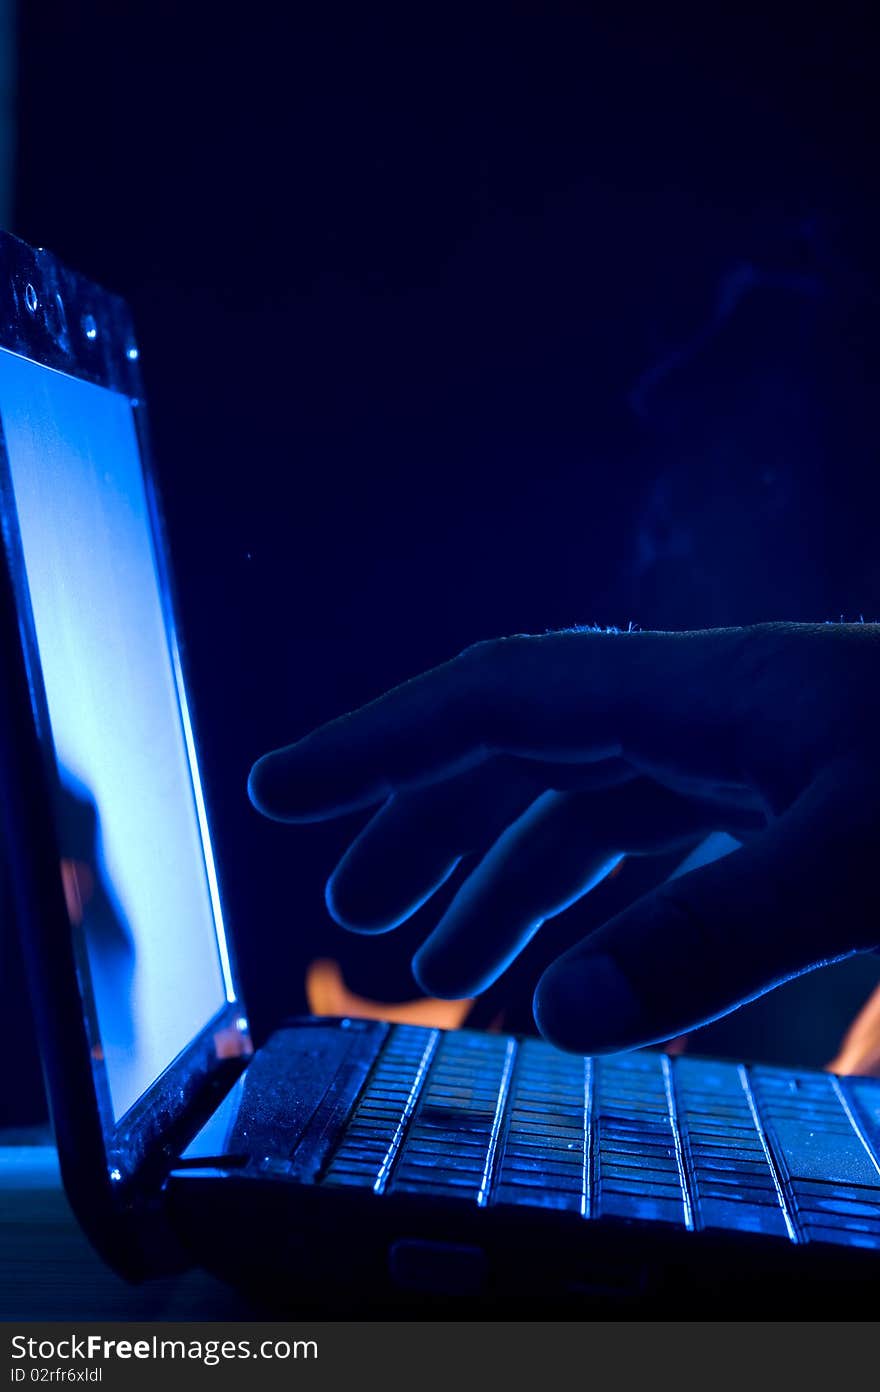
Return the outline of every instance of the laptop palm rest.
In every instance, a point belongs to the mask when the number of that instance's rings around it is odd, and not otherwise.
[[[176,1161],[176,1168],[239,1168],[250,1163],[269,1173],[309,1180],[317,1173],[347,1117],[388,1034],[389,1025],[376,1021],[300,1019],[276,1031],[257,1053],[204,1126]]]

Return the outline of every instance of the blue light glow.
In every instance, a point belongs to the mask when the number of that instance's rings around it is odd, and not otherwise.
[[[672,1077],[672,1064],[669,1055],[663,1054],[660,1058],[663,1082],[674,1145],[676,1163],[683,1200],[685,1228],[692,1231],[694,1227],[694,1218],[682,1148],[680,1128],[678,1123],[677,1106]]]
[[[584,1058],[584,1085],[582,1185],[580,1209],[581,1217],[590,1218],[590,1183],[593,1103],[593,1060],[590,1056]]]
[[[182,675],[178,648],[173,636],[169,635],[169,644],[187,753],[191,774],[195,801],[215,926],[226,1000],[231,1003],[236,999],[231,970],[231,965],[207,818],[191,723]]]
[[[485,1206],[488,1201],[491,1180],[500,1133],[501,1124],[509,1091],[513,1067],[517,1046],[515,1040],[508,1039],[501,1081],[499,1087],[488,1148],[477,1199],[478,1205]]]
[[[124,396],[0,351],[0,405],[55,759],[77,818],[59,806],[57,817],[61,854],[87,861],[93,884],[79,919],[114,1117],[118,1120],[235,995],[178,655],[165,622],[138,441],[130,403]],[[80,821],[89,835],[74,845]]]
[[[789,1241],[798,1242],[798,1236],[786,1200],[785,1192],[777,1166],[769,1145],[765,1129],[757,1108],[757,1104],[745,1065],[740,1064],[737,1068],[737,1073],[745,1094],[750,1113],[758,1135],[772,1178],[777,1198],[782,1210]]]
[[[378,1194],[383,1192],[392,1166],[401,1144],[406,1127],[413,1112],[422,1084],[439,1042],[440,1034],[439,1030],[432,1030],[421,1056],[418,1067],[398,1124],[373,1185],[374,1192]]]

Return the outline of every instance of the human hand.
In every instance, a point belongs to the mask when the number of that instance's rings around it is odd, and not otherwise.
[[[495,980],[543,923],[592,889],[625,854],[652,854],[686,847],[713,831],[726,830],[746,844],[720,860],[666,882],[613,918],[552,964],[538,981],[533,1008],[540,1031],[558,1046],[580,1052],[612,1051],[666,1040],[717,1017],[805,969],[876,947],[880,938],[880,746],[880,625],[765,625],[684,633],[571,631],[487,641],[255,763],[249,782],[250,799],[264,815],[286,822],[312,822],[383,804],[343,857],[327,885],[327,905],[335,920],[359,933],[385,932],[411,916],[469,854],[479,859],[413,961],[416,978],[432,996],[473,996]]]

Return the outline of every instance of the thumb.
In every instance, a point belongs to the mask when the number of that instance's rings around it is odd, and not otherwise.
[[[729,856],[669,882],[635,903],[554,962],[539,980],[534,1002],[535,1019],[543,1035],[561,1048],[584,1053],[617,1051],[661,1042],[716,1018],[810,968],[875,947],[880,937],[880,884],[876,872],[878,841],[878,773],[848,762],[826,767],[789,810],[762,834]]]

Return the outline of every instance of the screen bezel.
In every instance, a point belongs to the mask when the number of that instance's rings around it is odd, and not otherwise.
[[[114,1120],[104,1062],[96,1056],[97,1022],[81,985],[83,963],[78,961],[63,894],[53,813],[53,792],[59,777],[48,716],[6,451],[0,416],[0,500],[2,504],[0,599],[0,651],[7,678],[0,709],[0,763],[7,791],[3,816],[13,890],[63,1177],[75,1208],[106,1202],[123,1207],[171,1136],[185,1134],[187,1115],[198,1112],[206,1092],[225,1088],[252,1051],[229,931],[224,924],[221,889],[215,875],[208,817],[201,786],[167,546],[166,528],[150,460],[137,350],[126,305],[120,299],[67,270],[45,251],[35,251],[5,233],[0,236],[6,302],[0,325],[0,346],[39,365],[123,394],[131,406],[138,441],[163,618],[205,858],[227,1002],[121,1118]]]

